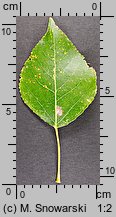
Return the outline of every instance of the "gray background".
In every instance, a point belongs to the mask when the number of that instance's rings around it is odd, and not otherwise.
[[[54,180],[56,174],[57,152],[54,130],[33,113],[30,110],[21,100],[18,88],[18,84],[20,71],[25,61],[28,57],[32,49],[41,38],[45,32],[47,27],[48,17],[18,17],[17,20],[17,157],[16,155],[17,163],[17,169],[16,173],[17,179],[17,184],[55,184]],[[99,184],[100,180],[99,132],[99,91],[94,101],[84,113],[75,121],[66,127],[60,129],[61,149],[61,166],[62,184]],[[56,23],[67,35],[85,57],[88,63],[96,69],[98,78],[98,92],[99,90],[99,21],[99,17],[53,17]]]

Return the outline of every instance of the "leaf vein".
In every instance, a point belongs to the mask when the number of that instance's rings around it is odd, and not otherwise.
[[[35,98],[35,96],[30,90],[27,85],[25,85],[27,89],[31,94],[37,101],[38,104],[39,102],[39,104],[43,109],[53,123],[55,122],[53,120],[45,109],[40,102],[36,96]]]
[[[71,107],[64,116],[65,117],[61,117],[63,118],[57,123],[59,124],[62,120],[63,122],[63,120],[69,113],[80,100],[83,100],[81,98],[77,100]],[[87,91],[91,90],[93,88],[89,88]],[[83,96],[87,95],[85,94],[81,95]]]
[[[61,100],[61,99],[72,91],[77,88],[78,88],[82,81],[83,80],[81,80],[78,85],[71,89],[60,97],[57,101]]]
[[[44,86],[44,84],[43,84],[39,81],[37,79],[34,75],[33,71],[32,71],[34,78],[37,82],[39,84],[43,87],[44,89],[45,87]],[[53,93],[55,92],[51,89],[47,87],[46,88],[46,89],[47,89],[51,92]]]

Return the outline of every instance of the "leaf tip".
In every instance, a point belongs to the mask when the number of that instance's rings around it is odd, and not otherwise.
[[[48,26],[52,28],[53,27],[55,26],[55,23],[52,17],[49,17],[49,19]]]

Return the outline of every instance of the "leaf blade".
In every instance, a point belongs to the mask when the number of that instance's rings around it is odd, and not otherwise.
[[[65,126],[76,119],[79,115],[80,116],[91,103],[93,101],[97,91],[96,79],[96,73],[93,68],[88,66],[84,58],[64,33],[55,24],[55,23],[51,17],[49,20],[47,32],[32,50],[31,55],[25,63],[21,71],[21,75],[20,82],[19,86],[21,95],[23,100],[33,111],[35,113],[46,122],[52,126],[57,127],[61,127]],[[25,82],[29,89],[27,92],[27,88],[24,88]],[[41,105],[38,106],[38,99]],[[37,103],[34,101],[36,97]],[[33,92],[33,94],[30,93]]]

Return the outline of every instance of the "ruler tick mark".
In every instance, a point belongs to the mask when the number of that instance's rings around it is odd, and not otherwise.
[[[58,193],[58,186],[56,184],[56,193]]]
[[[61,7],[60,9],[60,17],[61,15]]]
[[[7,144],[10,146],[16,146],[16,144],[10,143],[12,144]]]

